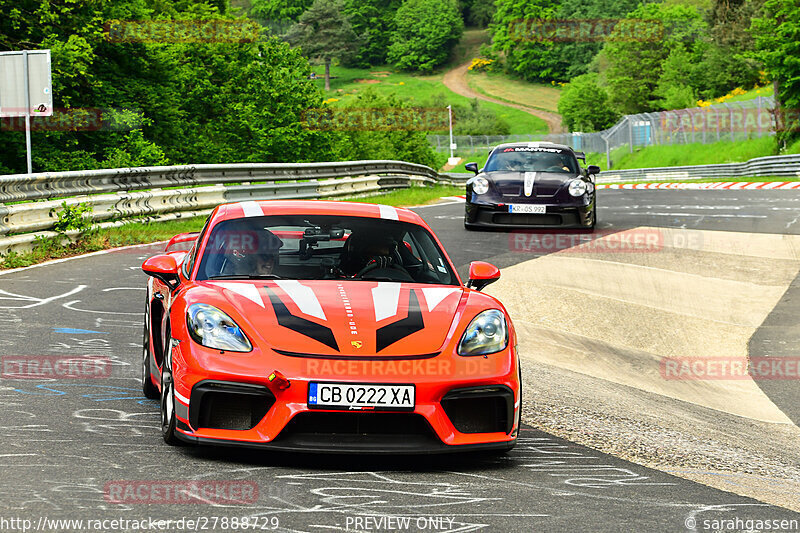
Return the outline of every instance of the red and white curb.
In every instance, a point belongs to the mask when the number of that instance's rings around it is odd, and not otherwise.
[[[691,189],[700,190],[723,189],[800,189],[800,182],[722,182],[702,183],[680,182],[665,182],[663,183],[612,184],[597,184],[595,188],[602,189]]]

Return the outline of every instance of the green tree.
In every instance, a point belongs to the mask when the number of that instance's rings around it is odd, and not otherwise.
[[[495,10],[495,4],[493,0],[464,0],[462,4],[463,19],[472,26],[486,28],[492,20]]]
[[[707,99],[723,95],[737,87],[751,87],[759,81],[760,64],[752,55],[755,45],[754,38],[749,32],[752,18],[757,17],[764,0],[716,0],[708,16],[710,38],[697,70],[701,96]]]
[[[388,55],[388,59],[401,69],[429,72],[446,61],[452,49],[459,40],[463,32],[463,21],[456,0],[405,0],[395,15],[396,29],[392,35]]]
[[[333,59],[343,59],[354,53],[357,48],[357,38],[344,12],[344,5],[343,0],[315,0],[311,7],[301,15],[298,21],[290,30],[285,37],[287,41],[301,48],[304,54],[309,58],[321,60],[325,67],[325,90],[330,91],[330,66]]]
[[[89,127],[47,129],[45,119],[34,118],[33,151],[35,171],[53,171],[101,168],[107,166],[173,163],[221,163],[243,161],[297,161],[330,160],[347,156],[338,147],[331,132],[310,131],[302,125],[306,109],[321,106],[322,94],[307,78],[311,67],[299,51],[276,39],[257,42],[170,42],[163,40],[115,41],[104,34],[103,23],[114,20],[133,20],[143,23],[157,19],[161,25],[174,21],[235,20],[219,9],[227,9],[227,3],[180,0],[97,0],[90,2],[41,2],[37,0],[0,0],[0,50],[48,48],[52,51],[54,107],[67,109],[74,114],[88,107]],[[25,145],[23,132],[0,130],[0,172],[11,173],[25,170]]]
[[[250,16],[257,20],[263,24],[268,26],[277,21],[295,21],[312,5],[312,0],[251,0]]]
[[[427,138],[427,132],[420,129],[406,128],[391,128],[393,129],[362,130],[358,129],[341,131],[338,142],[344,153],[348,154],[348,158],[355,160],[378,159],[396,159],[437,167],[437,156]],[[393,113],[400,109],[411,107],[411,103],[394,95],[382,95],[371,89],[367,89],[351,102],[347,107],[360,113],[367,109],[386,109]]]
[[[562,92],[558,102],[558,111],[561,115],[564,126],[570,131],[592,132],[602,130],[611,126],[618,120],[619,116],[610,106],[607,92],[599,85],[597,74],[591,73],[575,77],[567,84]]]
[[[698,82],[700,78],[699,64],[697,55],[687,50],[683,43],[678,43],[671,51],[662,64],[662,72],[655,90],[655,94],[660,97],[659,106],[663,109],[678,109],[696,107],[698,96]]]
[[[607,26],[599,21],[622,17],[638,5],[639,0],[536,0],[529,2],[520,2],[516,0],[496,0],[497,8],[490,28],[493,38],[493,50],[504,55],[508,72],[530,81],[564,81],[588,71],[592,60],[602,47]],[[560,26],[560,32],[554,40],[551,27],[545,25],[544,20]]]
[[[372,65],[381,65],[387,63],[387,56],[391,35],[395,28],[395,15],[403,0],[345,0],[345,12],[352,26],[353,30],[360,38],[358,50],[348,63],[362,68],[366,68]]]
[[[751,29],[756,41],[755,57],[763,63],[765,71],[774,84],[777,104],[778,129],[777,133],[779,142],[785,143],[800,136],[800,121],[797,114],[800,109],[800,47],[800,9],[794,0],[767,0],[764,4],[761,16],[753,20]]]
[[[606,83],[611,105],[620,113],[631,114],[660,109],[660,99],[656,92],[663,73],[663,65],[673,49],[684,45],[694,50],[695,42],[704,38],[707,27],[696,8],[677,4],[642,4],[615,26],[604,46],[602,54],[606,67],[600,72]]]

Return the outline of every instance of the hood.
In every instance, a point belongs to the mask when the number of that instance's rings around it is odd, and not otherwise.
[[[208,281],[199,283],[225,299],[226,307],[222,310],[229,312],[255,344],[288,353],[359,357],[423,355],[437,352],[442,346],[452,323],[464,291],[462,287],[411,283],[323,280],[276,280],[238,281]]]
[[[563,187],[565,183],[580,176],[556,172],[527,172],[505,171],[495,171],[484,174],[487,178],[504,197],[523,197],[534,196],[541,197],[554,196]]]

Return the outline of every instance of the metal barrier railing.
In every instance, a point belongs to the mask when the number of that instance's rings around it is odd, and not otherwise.
[[[105,225],[126,219],[167,216],[171,218],[206,213],[221,203],[249,200],[319,198],[330,198],[368,194],[416,185],[447,184],[463,184],[468,177],[447,177],[426,166],[399,161],[351,161],[326,163],[196,165],[98,170],[0,176],[0,202],[7,202],[0,205],[0,254],[31,249],[37,237],[57,235],[51,229],[58,220],[56,214],[65,200],[67,205],[86,204],[92,206],[91,219]]]

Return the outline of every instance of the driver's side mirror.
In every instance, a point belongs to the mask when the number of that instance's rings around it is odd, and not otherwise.
[[[474,261],[470,263],[469,274],[469,279],[466,285],[467,287],[480,291],[488,285],[496,281],[500,278],[500,270],[495,266],[489,263],[481,261]]]
[[[473,172],[477,175],[479,172],[477,163],[473,162],[472,162],[465,164],[465,169],[469,171]]]
[[[595,165],[589,165],[587,168],[587,172],[590,174],[597,174],[601,172],[601,170],[599,166]]]
[[[167,254],[162,254],[148,258],[142,265],[142,270],[148,275],[160,280],[173,289],[179,284],[178,266],[174,256]]]

